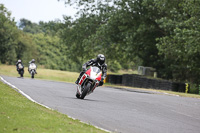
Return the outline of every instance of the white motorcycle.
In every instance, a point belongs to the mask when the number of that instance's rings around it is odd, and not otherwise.
[[[37,68],[35,64],[33,63],[32,62],[29,66],[29,70],[28,68],[30,75],[31,73],[31,78],[34,78],[34,76],[36,73],[36,68]]]
[[[89,67],[91,68],[87,70],[80,79],[78,83],[77,88],[76,97],[82,99],[84,99],[86,95],[87,95],[91,94],[94,90],[99,84],[101,80],[101,74],[102,74],[101,70],[97,67]]]

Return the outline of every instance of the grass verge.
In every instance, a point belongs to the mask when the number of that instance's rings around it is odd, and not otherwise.
[[[55,70],[46,69],[38,68],[37,71],[38,74],[35,75],[35,78],[38,79],[42,79],[58,81],[69,82],[74,83],[79,75],[79,73],[75,72],[69,72],[65,71]],[[19,75],[17,71],[16,72],[16,67],[12,65],[0,65],[0,74],[3,75],[18,77],[19,77]],[[28,72],[28,68],[26,66],[24,69],[25,73],[24,71],[24,77],[27,78],[31,78],[31,76]]]
[[[67,117],[67,115],[62,114],[56,111],[50,110],[44,107],[30,101],[19,93],[14,90],[7,85],[1,82],[0,83],[0,104],[1,102],[0,109],[0,132],[3,133],[19,132],[22,133],[44,133],[42,132],[51,133],[68,133],[66,132],[75,133],[103,133],[104,131],[98,129],[90,125],[79,122],[81,121],[71,119],[71,118]]]

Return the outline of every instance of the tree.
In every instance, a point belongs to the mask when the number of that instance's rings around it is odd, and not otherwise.
[[[189,82],[198,84],[200,82],[199,78],[200,74],[200,65],[198,57],[199,57],[200,53],[200,47],[199,43],[200,39],[200,24],[199,20],[200,18],[199,14],[200,10],[200,1],[182,0],[175,3],[170,3],[170,5],[167,4],[169,4],[167,0],[162,3],[157,1],[156,7],[160,9],[163,13],[163,14],[167,14],[165,16],[157,20],[157,22],[164,31],[166,35],[162,37],[157,39],[158,40],[158,44],[157,44],[159,51],[160,54],[165,56],[164,57],[165,65],[168,65],[167,71],[171,71],[171,76],[174,80],[181,81],[189,81]],[[170,73],[166,73],[167,77]],[[165,5],[167,6],[162,6]],[[167,11],[170,10],[169,12]]]
[[[22,19],[20,19],[19,28],[23,30],[25,32],[34,34],[38,33],[42,33],[43,32],[41,28],[38,24],[34,23],[31,22],[31,21],[24,18]]]
[[[86,39],[88,39],[91,35],[95,34],[97,28],[100,27],[101,23],[103,23],[101,19],[97,16],[92,14],[88,15],[82,14],[82,16],[78,19],[74,21],[69,17],[67,17],[65,18],[65,22],[62,26],[64,30],[61,33],[61,37],[62,41],[65,45],[67,49],[66,54],[70,56],[74,63],[75,62],[78,66],[79,64],[79,72],[83,62],[84,62],[88,60],[88,58],[92,57],[94,52],[93,49],[95,47],[89,47],[90,45],[86,43],[84,43]],[[94,54],[96,54],[95,56],[98,54],[96,53]]]
[[[3,63],[11,64],[15,64],[15,63],[18,59],[22,59],[23,61],[28,62],[28,60],[27,58],[33,54],[34,54],[34,44],[32,43],[32,39],[27,35],[17,28],[16,23],[12,17],[11,19],[11,13],[5,8],[3,4],[0,4],[0,45],[0,53],[1,53],[0,57],[0,61]]]

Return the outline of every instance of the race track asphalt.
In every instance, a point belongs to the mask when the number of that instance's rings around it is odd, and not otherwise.
[[[130,91],[124,90],[108,87],[99,87],[95,89],[94,93],[88,96],[86,96],[84,100],[77,99],[75,96],[76,90],[76,85],[71,83],[59,82],[25,78],[24,79],[15,77],[2,76],[5,80],[12,84],[36,101],[51,108],[69,116],[110,131],[112,132],[131,133],[200,133],[200,99],[191,98],[174,96],[153,93],[149,91]]]

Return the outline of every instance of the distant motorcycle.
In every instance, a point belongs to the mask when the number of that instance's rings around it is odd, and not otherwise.
[[[77,87],[76,97],[82,99],[84,99],[86,95],[88,95],[92,93],[97,86],[98,86],[101,79],[101,74],[102,74],[101,70],[97,67],[89,67],[91,68],[87,70],[80,79],[78,84]]]
[[[30,75],[31,73],[31,78],[34,78],[34,76],[36,73],[36,68],[37,68],[35,64],[34,63],[30,63],[29,68],[29,70],[28,68]]]
[[[20,75],[20,77],[23,77],[24,71],[24,67],[20,62],[18,65],[18,70],[17,70]]]

